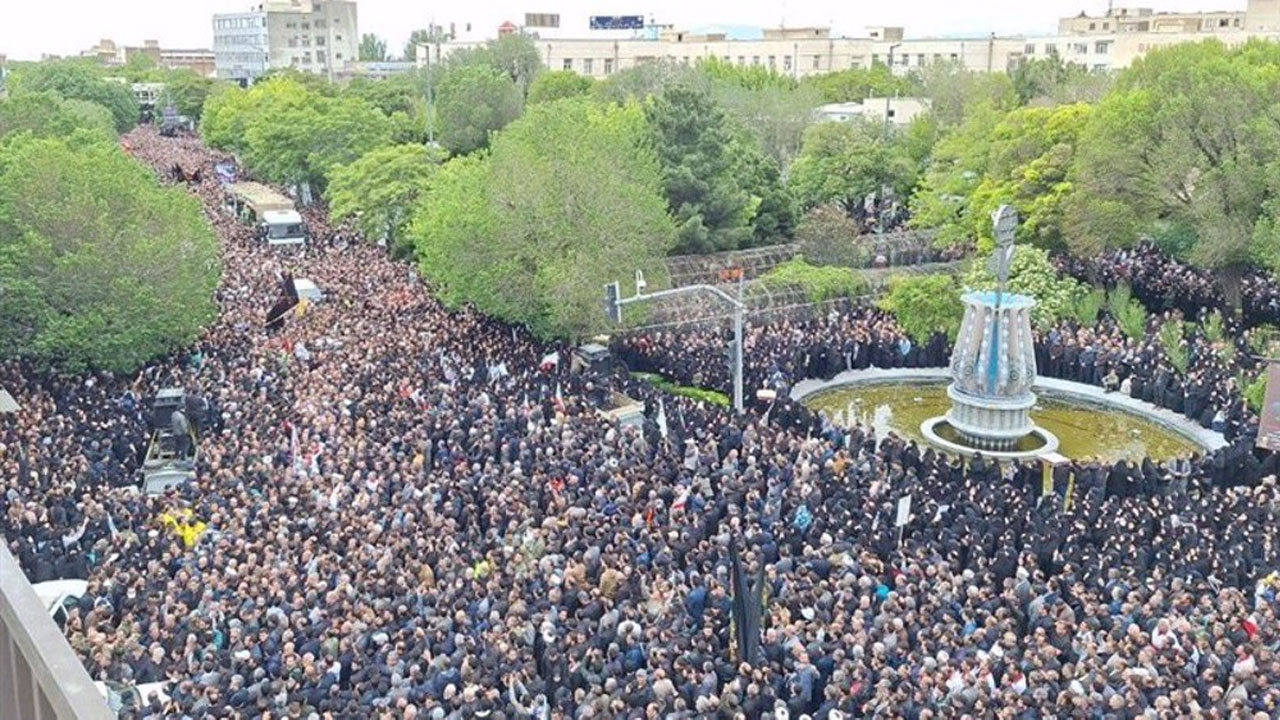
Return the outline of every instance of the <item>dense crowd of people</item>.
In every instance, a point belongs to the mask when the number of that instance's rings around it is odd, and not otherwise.
[[[1252,421],[1212,361],[1196,353],[1203,393],[1182,392],[1225,412],[1232,450],[1195,462],[1188,474],[1159,464],[1076,464],[1072,502],[1040,494],[1039,468],[955,459],[863,426],[839,427],[784,397],[739,416],[629,379],[571,373],[566,351],[477,313],[445,309],[410,269],[308,208],[312,240],[304,249],[270,249],[222,208],[215,163],[230,162],[190,138],[166,139],[145,126],[129,135],[129,151],[157,168],[203,169],[192,183],[224,243],[219,317],[197,346],[149,365],[135,376],[49,374],[13,364],[0,372],[22,409],[0,420],[0,527],[31,578],[85,577],[89,588],[67,620],[66,633],[94,679],[134,683],[168,681],[167,698],[130,712],[134,717],[463,718],[722,718],[728,719],[1276,717],[1280,710],[1277,494],[1274,460],[1247,452]],[[849,305],[818,319],[752,326],[746,345],[751,387],[778,387],[851,367],[942,364],[945,337],[917,346],[880,310]],[[139,495],[137,473],[151,397],[175,385],[209,401],[195,480],[162,495]],[[1169,404],[1154,355],[1104,325],[1041,335],[1046,368],[1092,383],[1103,366],[1143,380],[1135,394]],[[628,338],[618,355],[695,385],[724,382],[723,337],[688,331]],[[759,657],[749,663],[735,649],[731,548],[740,549],[746,575],[763,582]],[[267,316],[288,276],[311,278],[326,296],[268,328]],[[641,427],[623,427],[596,411],[606,388],[645,400],[649,417]],[[897,499],[914,498],[906,527],[894,527]]]
[[[1062,254],[1055,259],[1061,270],[1080,279],[1099,284],[1110,289],[1122,284],[1131,286],[1133,295],[1152,310],[1179,310],[1189,317],[1195,317],[1207,308],[1226,308],[1228,304],[1222,280],[1226,273],[1215,274],[1195,267],[1171,257],[1148,240],[1130,248],[1117,249],[1087,258]],[[1242,274],[1238,281],[1239,306],[1247,325],[1280,324],[1280,286],[1272,275],[1254,270]]]

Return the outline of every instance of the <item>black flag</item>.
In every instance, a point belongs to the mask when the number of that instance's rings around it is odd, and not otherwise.
[[[748,588],[745,568],[742,564],[737,547],[737,536],[732,536],[730,542],[730,550],[732,593],[732,619],[734,635],[736,642],[737,662],[746,662],[752,665],[756,664],[759,648],[759,629],[761,606],[758,590],[762,588],[764,582],[757,582],[757,592],[752,592],[753,588]]]

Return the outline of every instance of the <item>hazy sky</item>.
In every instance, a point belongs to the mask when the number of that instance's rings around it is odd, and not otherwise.
[[[903,25],[911,37],[946,34],[979,34],[994,31],[1004,34],[1052,32],[1060,15],[1104,12],[1108,0],[518,0],[484,0],[437,2],[429,0],[359,0],[360,31],[377,33],[387,39],[392,52],[398,52],[411,29],[423,26],[434,17],[438,23],[473,21],[479,28],[509,19],[520,23],[525,12],[559,12],[564,18],[601,14],[642,14],[684,28],[715,24],[775,26],[785,17],[786,25],[832,25],[838,34],[861,36],[867,25]],[[211,15],[215,12],[248,10],[253,0],[0,0],[0,52],[17,59],[37,59],[42,53],[75,54],[105,37],[126,44],[140,44],[143,39],[158,39],[164,47],[208,47],[212,44]],[[1151,6],[1159,10],[1242,10],[1247,0],[1154,0],[1127,2],[1118,0],[1116,5]]]

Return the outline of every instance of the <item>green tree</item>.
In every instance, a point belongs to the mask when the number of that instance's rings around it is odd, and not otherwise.
[[[83,61],[64,60],[36,63],[23,67],[20,72],[16,72],[12,82],[14,92],[29,92],[54,91],[65,98],[92,101],[107,108],[112,114],[117,131],[124,132],[135,126],[139,116],[139,106],[129,86],[123,83],[109,81],[102,76],[100,70]]]
[[[166,76],[166,101],[172,101],[179,114],[189,117],[198,122],[202,115],[204,104],[212,90],[214,83],[212,79],[202,76],[190,69],[180,69],[172,72]]]
[[[1084,306],[1094,300],[1082,301],[1088,289],[1071,276],[1059,275],[1047,251],[1041,248],[1020,245],[1014,255],[1006,288],[1010,292],[1032,296],[1037,302],[1032,311],[1032,320],[1038,327],[1046,328],[1065,318],[1076,317],[1088,309]],[[993,291],[997,286],[997,280],[989,271],[989,255],[973,260],[963,280],[964,287],[976,290]],[[1097,310],[1092,313],[1096,319]]]
[[[818,92],[823,103],[860,102],[869,97],[886,97],[920,95],[921,87],[917,78],[909,76],[897,76],[884,64],[878,63],[869,68],[855,68],[807,76],[801,83],[806,86],[811,87]]]
[[[935,332],[942,332],[954,340],[960,326],[964,307],[959,299],[959,290],[954,277],[944,274],[928,275],[905,275],[894,277],[890,282],[890,291],[880,300],[880,306],[894,315],[899,325],[917,343],[926,343]]]
[[[419,196],[425,193],[443,158],[441,153],[418,144],[401,144],[375,149],[353,162],[336,168],[332,173],[327,192],[333,217],[338,220],[355,218],[362,233],[369,238],[386,238],[390,246],[397,247],[405,237],[405,232]]]
[[[466,153],[487,146],[491,133],[501,129],[518,117],[521,111],[520,91],[510,77],[485,65],[458,65],[449,67],[443,74],[437,91],[436,112],[441,143],[453,153]]]
[[[65,100],[55,92],[28,92],[15,95],[0,101],[0,138],[21,132],[29,132],[40,137],[64,137],[79,129],[93,130],[108,138],[114,138],[116,134],[113,117],[105,107],[89,101],[77,100]]]
[[[364,33],[361,37],[358,52],[358,57],[361,62],[378,62],[385,61],[388,55],[386,41],[375,34],[371,33]]]
[[[218,245],[197,200],[181,188],[162,188],[152,173],[95,132],[77,131],[67,138],[16,137],[0,146],[0,238],[0,288],[0,355],[28,357],[69,370],[93,367],[127,372],[151,358],[193,341],[217,311],[212,297],[219,278]]]
[[[538,75],[531,85],[528,95],[528,102],[532,104],[551,101],[584,95],[590,92],[594,82],[590,77],[580,75],[572,71],[562,70],[558,71],[547,71]]]
[[[1120,75],[1113,90],[1099,106],[1081,138],[1074,193],[1068,208],[1068,240],[1076,251],[1087,255],[1105,247],[1128,244],[1164,223],[1177,223],[1194,232],[1195,240],[1187,256],[1193,263],[1216,273],[1232,306],[1240,308],[1240,278],[1249,267],[1265,257],[1274,240],[1270,176],[1280,155],[1280,124],[1276,122],[1275,99],[1280,92],[1280,48],[1265,42],[1252,42],[1232,50],[1217,40],[1176,45],[1152,52]]]
[[[674,239],[674,230],[660,194],[661,174],[657,158],[647,145],[643,112],[638,106],[598,106],[581,97],[531,106],[528,113],[495,137],[490,153],[455,158],[443,166],[419,204],[411,230],[422,271],[447,303],[467,303],[509,321],[526,324],[543,337],[583,337],[606,326],[600,302],[604,284],[642,268],[655,284],[662,283],[662,258]]]
[[[1005,114],[990,106],[973,110],[970,119],[946,135],[935,148],[929,170],[911,201],[914,226],[938,228],[940,243],[961,245],[976,239],[985,250],[993,242],[990,215],[1000,204],[1013,204],[1024,219],[1018,230],[1020,241],[1058,249],[1064,244],[1065,216],[1073,187],[1072,176],[1077,150],[1092,109],[1085,104],[1020,108]]]
[[[805,130],[812,124],[815,108],[821,104],[818,92],[809,86],[798,87],[794,82],[789,84],[755,81],[749,76],[730,82],[712,75],[711,89],[714,99],[739,126],[747,130],[761,150],[770,157],[784,174],[788,172],[802,145]],[[725,65],[718,61],[698,67],[705,69]]]
[[[1006,112],[1018,106],[1018,97],[1009,74],[1001,72],[981,72],[967,69],[955,63],[940,62],[929,65],[919,71],[923,95],[930,100],[931,111],[943,128],[951,128],[961,125],[977,111],[987,107]]]
[[[1058,54],[1049,57],[1032,59],[1020,63],[1008,73],[1020,104],[1052,105],[1099,101],[1110,86],[1112,76],[1103,72],[1091,72],[1084,65],[1064,62]]]
[[[800,156],[792,169],[791,186],[802,205],[807,208],[828,204],[839,205],[850,217],[862,206],[865,198],[887,186],[900,196],[906,196],[915,181],[915,163],[886,137],[882,127],[864,122],[824,122],[809,127]]]
[[[739,164],[732,151],[733,135],[724,113],[713,101],[707,92],[678,86],[667,90],[645,106],[651,131],[652,143],[662,164],[666,197],[677,225],[678,239],[676,253],[701,253],[735,249],[752,244],[753,234],[752,221],[759,204],[741,185],[734,173]]]
[[[696,64],[697,69],[716,82],[734,86],[746,90],[758,91],[768,88],[788,90],[795,89],[799,83],[793,78],[761,65],[739,65],[713,57],[698,60]]]

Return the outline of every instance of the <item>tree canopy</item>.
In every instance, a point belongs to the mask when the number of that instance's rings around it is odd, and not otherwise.
[[[1114,90],[1100,103],[1082,137],[1074,181],[1079,190],[1070,202],[1067,240],[1078,253],[1093,253],[1104,247],[1128,244],[1161,223],[1177,224],[1192,235],[1187,259],[1219,274],[1230,301],[1238,308],[1239,277],[1252,263],[1269,261],[1277,244],[1275,211],[1280,167],[1280,118],[1275,101],[1280,89],[1280,48],[1269,42],[1252,42],[1232,50],[1217,41],[1175,45],[1149,54],[1119,76]]]
[[[98,132],[78,130],[65,137],[37,137],[25,132],[0,144],[0,238],[0,288],[0,355],[27,357],[73,371],[88,367],[128,371],[151,358],[194,340],[216,313],[213,297],[220,271],[217,243],[196,199],[180,188],[162,188],[152,172],[127,156]]]
[[[392,121],[374,106],[351,94],[332,96],[315,92],[288,76],[261,81],[249,90],[227,89],[214,94],[209,100],[201,127],[205,139],[214,146],[237,151],[252,170],[266,179],[283,184],[311,184],[322,189],[329,173],[338,166],[353,161],[371,150],[391,144]]]
[[[360,61],[365,62],[373,61],[378,62],[384,61],[388,59],[387,45],[385,41],[377,35],[372,33],[364,33],[361,37],[358,49],[358,57]]]
[[[600,301],[605,283],[642,268],[656,283],[662,281],[662,257],[674,241],[674,229],[662,199],[660,164],[646,141],[643,111],[636,105],[599,106],[582,97],[532,105],[527,114],[495,137],[490,151],[452,159],[441,168],[420,201],[411,230],[422,271],[448,303],[466,303],[510,321],[526,324],[541,336],[582,337],[606,325]]]
[[[520,115],[522,102],[518,86],[507,74],[483,64],[460,64],[448,67],[444,72],[437,89],[436,111],[440,142],[453,153],[467,153],[486,146],[491,133],[504,127]]]
[[[591,78],[568,70],[542,72],[534,80],[529,90],[528,101],[531,104],[551,101],[588,94],[591,90],[594,82]]]
[[[394,248],[402,241],[418,197],[426,191],[442,160],[442,153],[418,144],[400,144],[375,149],[351,163],[340,166],[333,171],[327,191],[333,217],[338,220],[356,217],[358,227],[365,236],[372,239],[385,238]]]
[[[139,106],[129,86],[123,83],[110,81],[103,76],[101,69],[85,61],[73,60],[39,62],[23,66],[21,70],[14,73],[12,83],[14,92],[30,92],[53,91],[65,98],[94,102],[108,109],[111,113],[117,131],[124,132],[136,125],[139,118]]]
[[[880,192],[882,187],[890,187],[900,196],[905,196],[914,184],[916,168],[914,163],[897,144],[892,143],[881,126],[860,121],[848,122],[823,122],[812,126],[807,130],[802,151],[792,170],[791,183],[796,196],[807,209],[826,204],[836,204],[852,217],[867,195]]]

